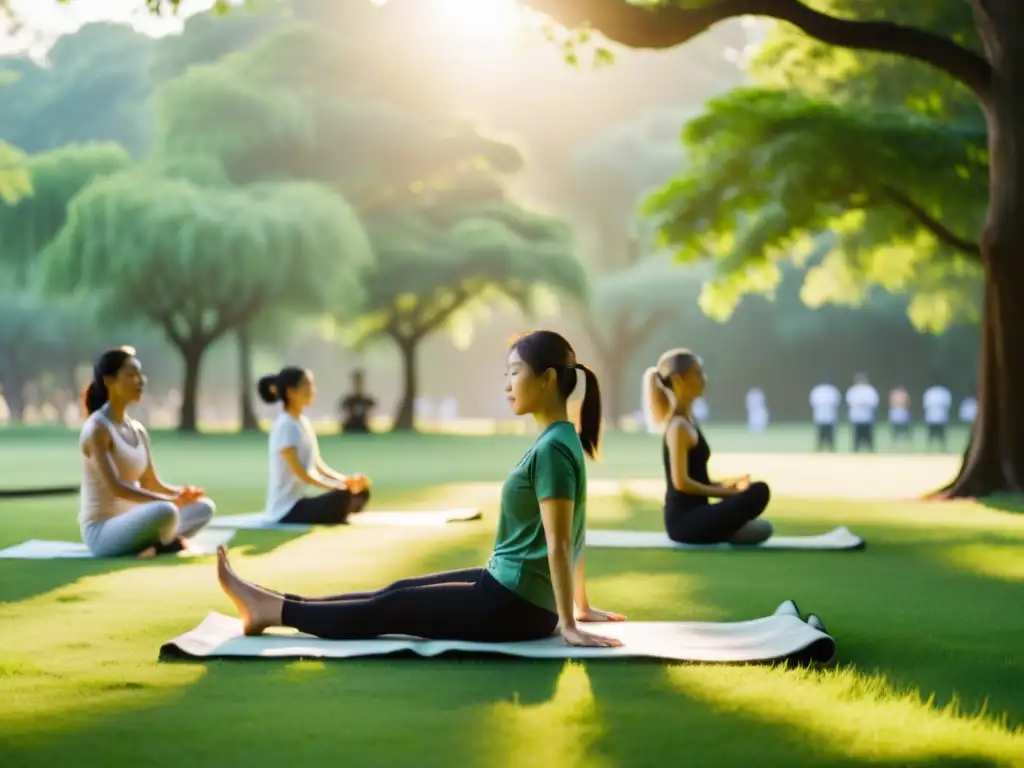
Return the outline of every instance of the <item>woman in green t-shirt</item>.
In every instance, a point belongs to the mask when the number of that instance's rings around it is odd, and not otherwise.
[[[233,572],[223,546],[218,553],[218,579],[241,615],[246,634],[258,634],[271,627],[284,626],[327,639],[363,639],[396,634],[433,639],[453,639],[481,642],[510,642],[542,639],[558,631],[568,644],[580,646],[618,646],[620,642],[581,630],[579,623],[623,620],[621,616],[590,607],[584,579],[584,535],[586,524],[586,471],[584,455],[596,456],[602,419],[598,380],[591,370],[577,362],[574,350],[562,336],[550,331],[537,331],[518,338],[508,353],[505,388],[510,406],[517,415],[533,415],[543,432],[512,472],[502,488],[499,524],[494,551],[487,566],[399,581],[379,591],[313,598],[282,594],[246,582]],[[567,400],[577,386],[580,371],[586,381],[578,434],[568,419]]]

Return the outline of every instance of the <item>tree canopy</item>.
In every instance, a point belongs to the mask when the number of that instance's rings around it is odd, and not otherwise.
[[[829,253],[810,270],[803,295],[812,306],[828,301],[858,303],[871,285],[916,293],[909,311],[917,326],[939,331],[959,316],[977,317],[980,256],[977,240],[984,218],[977,202],[985,196],[988,181],[985,127],[972,121],[954,124],[897,110],[858,110],[808,98],[794,91],[740,89],[710,103],[706,114],[689,123],[683,136],[689,152],[685,173],[649,199],[648,210],[659,224],[664,241],[685,261],[700,260],[713,253],[718,260],[719,279],[706,290],[703,303],[710,312],[724,319],[745,291],[771,292],[779,281],[779,259],[804,260],[821,246],[823,233],[835,233]]]
[[[311,312],[360,296],[359,271],[367,268],[373,259],[359,219],[340,197],[324,187],[304,181],[235,188],[202,187],[182,178],[168,178],[141,167],[96,181],[70,203],[67,225],[44,253],[44,282],[51,291],[67,293],[88,292],[103,298],[108,314],[140,317],[159,326],[183,356],[186,365],[182,429],[195,430],[195,398],[201,358],[211,343],[260,314],[282,305]]]

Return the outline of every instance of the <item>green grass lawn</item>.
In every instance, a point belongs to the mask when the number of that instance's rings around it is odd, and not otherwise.
[[[587,559],[593,602],[640,620],[739,620],[763,615],[787,597],[822,616],[838,643],[839,667],[823,671],[624,662],[592,663],[395,659],[340,662],[157,663],[159,644],[193,626],[210,610],[232,612],[215,583],[212,560],[0,562],[0,766],[271,764],[381,766],[724,766],[1024,766],[1024,670],[1023,637],[1024,517],[1019,502],[928,505],[911,498],[945,479],[956,466],[955,455],[819,456],[772,453],[771,449],[807,450],[807,432],[742,439],[743,434],[711,431],[717,472],[748,470],[771,481],[776,491],[770,516],[781,532],[819,532],[843,523],[870,541],[860,553],[704,552],[593,550]],[[485,521],[434,529],[355,528],[302,534],[242,532],[231,545],[242,574],[283,590],[322,593],[374,587],[401,576],[483,563],[492,542],[498,485],[529,438],[376,437],[324,439],[324,453],[339,469],[372,473],[379,507],[482,506]],[[266,445],[260,437],[156,435],[157,466],[168,480],[203,484],[224,514],[259,509],[264,494]],[[658,528],[660,456],[656,439],[638,435],[610,439],[603,464],[592,465],[591,514],[593,527]],[[0,487],[74,481],[78,474],[73,434],[0,432]],[[76,498],[69,498],[0,501],[0,547],[34,538],[75,538]]]

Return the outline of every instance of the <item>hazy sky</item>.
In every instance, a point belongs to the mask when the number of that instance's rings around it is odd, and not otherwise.
[[[0,55],[28,50],[34,56],[43,56],[56,37],[75,31],[85,23],[101,20],[111,20],[130,23],[141,31],[155,35],[179,31],[184,17],[211,7],[214,0],[183,0],[178,16],[157,17],[147,12],[143,0],[71,0],[63,4],[53,0],[7,0],[23,28],[13,32],[9,30],[0,32]]]

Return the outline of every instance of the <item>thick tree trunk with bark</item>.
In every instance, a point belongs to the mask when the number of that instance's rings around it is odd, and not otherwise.
[[[997,492],[1024,492],[1024,353],[1024,152],[1024,4],[1018,0],[974,0],[980,30],[994,71],[992,100],[983,104],[988,121],[990,161],[990,211],[980,245],[985,274],[985,302],[982,331],[978,395],[979,411],[958,478],[937,494],[941,498],[976,497]]]
[[[394,335],[392,337],[399,349],[402,358],[403,374],[403,393],[396,412],[392,429],[396,431],[415,431],[415,401],[418,389],[418,381],[416,363],[416,353],[418,345],[418,339],[409,339]]]
[[[236,332],[239,355],[240,401],[241,427],[242,431],[259,431],[260,427],[255,411],[252,394],[254,385],[252,370],[252,344],[248,325],[241,325]]]

